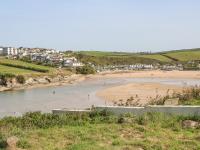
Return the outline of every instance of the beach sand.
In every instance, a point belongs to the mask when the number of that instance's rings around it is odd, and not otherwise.
[[[140,99],[139,103],[141,104],[145,104],[149,102],[152,98],[156,98],[157,96],[162,97],[167,95],[167,94],[171,95],[174,92],[178,92],[182,90],[182,87],[180,86],[170,85],[155,83],[131,83],[129,84],[112,87],[105,89],[102,90],[96,93],[97,96],[110,102],[118,101],[121,99],[124,101],[131,97],[131,96],[136,98],[134,99]]]
[[[171,71],[153,70],[148,70],[144,71],[120,71],[112,71],[104,72],[94,75],[90,75],[87,77],[96,78],[100,78],[105,77],[112,78],[119,77],[123,77],[128,78],[126,77],[137,78],[183,78],[200,79],[200,71],[180,71],[174,70],[176,71]]]

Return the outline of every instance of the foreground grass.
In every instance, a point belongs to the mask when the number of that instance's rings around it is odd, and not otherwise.
[[[125,149],[123,150],[136,149],[175,149],[179,150],[182,149],[200,149],[200,145],[199,141],[200,137],[200,129],[183,129],[181,126],[181,121],[188,118],[173,116],[168,116],[161,114],[149,114],[139,117],[135,117],[130,115],[124,116],[114,116],[104,112],[102,113],[96,113],[80,115],[70,115],[58,116],[49,114],[31,113],[19,118],[5,118],[0,121],[0,129],[3,140],[10,136],[17,136],[20,140],[17,145],[21,148],[28,149],[37,150],[41,149],[46,150],[53,150],[57,149],[70,150],[99,150],[103,149],[110,150],[114,149],[118,150]],[[199,120],[200,118],[196,117],[191,119]]]
[[[198,105],[196,106],[200,105],[200,99],[189,99],[191,100],[181,102],[180,104],[183,105]]]

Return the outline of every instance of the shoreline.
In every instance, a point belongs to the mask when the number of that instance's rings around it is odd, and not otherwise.
[[[41,88],[50,87],[61,86],[73,84],[80,82],[85,80],[86,76],[73,74],[74,75],[68,76],[63,78],[62,80],[48,83],[42,83],[26,84],[20,84],[19,86],[19,84],[15,87],[0,87],[0,92],[12,91],[25,90],[37,88]]]
[[[102,72],[92,75],[86,75],[74,74],[70,76],[66,76],[61,79],[61,80],[48,83],[47,82],[43,83],[25,84],[19,84],[16,86],[11,87],[7,87],[1,86],[0,88],[0,92],[9,91],[25,90],[29,89],[38,88],[60,86],[77,83],[84,81],[88,79],[95,80],[95,79],[108,78],[171,78],[178,79],[182,78],[193,79],[200,79],[200,71],[171,71],[153,70],[144,70],[140,71],[112,71]],[[41,78],[44,79],[45,77]]]

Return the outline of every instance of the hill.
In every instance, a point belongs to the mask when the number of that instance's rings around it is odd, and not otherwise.
[[[185,63],[192,60],[200,60],[200,48],[196,48],[198,49],[193,49],[175,50],[162,52],[152,53],[139,53],[119,52],[112,52],[92,51],[84,51],[76,52],[76,55],[78,55],[80,60],[81,60],[84,62],[88,61],[93,63],[100,64],[117,64],[121,63],[124,64],[143,63],[148,63],[146,64],[155,63],[173,63],[178,62]]]
[[[58,72],[56,68],[51,67],[47,66],[39,65],[32,63],[30,63],[18,60],[7,59],[4,57],[0,57],[0,74],[7,74],[22,75],[29,76],[52,75],[52,76],[57,74]],[[64,71],[63,71],[63,73],[68,73]]]

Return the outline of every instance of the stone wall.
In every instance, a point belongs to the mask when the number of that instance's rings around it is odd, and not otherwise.
[[[197,115],[200,116],[200,106],[158,106],[158,105],[156,106],[138,107],[130,107],[112,106],[99,106],[95,107],[97,111],[107,110],[108,111],[113,113],[117,115],[128,113],[132,113],[136,115],[141,115],[148,112],[158,112],[162,113],[178,115],[187,116],[193,116]]]

